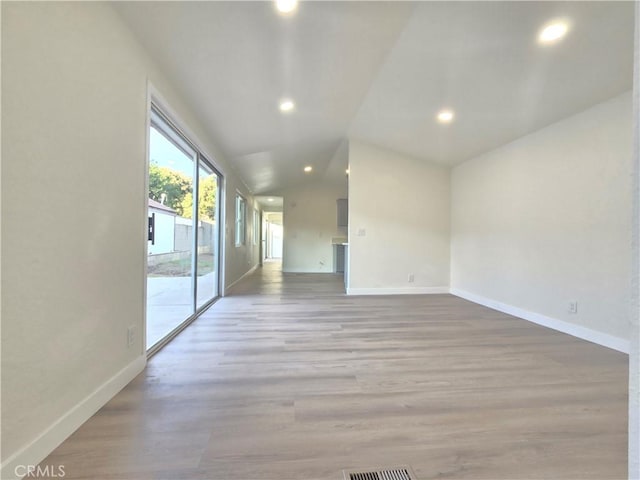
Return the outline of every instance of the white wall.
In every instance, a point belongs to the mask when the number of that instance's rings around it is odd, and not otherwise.
[[[349,255],[350,283],[347,290],[351,294],[380,293],[422,293],[447,292],[449,283],[450,235],[450,174],[449,169],[350,139],[349,152]],[[409,273],[414,275],[414,282],[408,282]],[[364,237],[358,234],[364,229]]]
[[[640,480],[640,5],[636,2],[635,17],[635,44],[633,106],[633,189],[633,215],[632,289],[631,296],[632,301],[630,325],[631,333],[630,337],[629,378],[629,436],[628,475],[630,479]]]
[[[2,478],[12,478],[15,463],[36,463],[141,370],[145,366],[143,332],[147,200],[144,192],[146,147],[147,79],[159,90],[227,176],[227,226],[233,225],[233,198],[236,188],[247,191],[236,179],[208,135],[108,4],[87,2],[2,2],[2,279]],[[227,284],[246,272],[258,255],[252,246],[236,250],[226,263]],[[136,326],[138,338],[132,349],[127,347],[127,326]]]
[[[239,183],[236,177],[232,177],[231,181],[227,181],[226,202],[225,232],[226,240],[226,249],[225,254],[226,258],[225,279],[225,292],[232,285],[242,278],[247,272],[258,265],[260,261],[259,257],[260,253],[259,248],[259,243],[254,245],[253,238],[253,209],[260,210],[258,203],[252,197],[247,194],[247,191],[243,184]],[[235,198],[238,190],[246,200],[245,243],[239,246],[235,246]]]
[[[452,171],[452,254],[451,285],[454,292],[510,306],[610,336],[612,341],[629,338],[631,204],[631,95],[626,93],[461,165]],[[568,313],[568,303],[571,299],[578,302],[578,314]]]
[[[322,182],[310,182],[293,188],[273,193],[284,198],[283,213],[283,227],[284,231],[283,248],[283,272],[305,272],[328,273],[333,272],[333,246],[331,242],[332,237],[339,236],[339,230],[337,224],[337,199],[346,197],[347,191],[342,187]]]

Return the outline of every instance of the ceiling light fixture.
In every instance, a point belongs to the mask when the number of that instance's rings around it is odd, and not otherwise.
[[[282,13],[287,14],[285,13],[290,13],[296,9],[298,2],[297,0],[276,0],[276,7],[279,12]]]
[[[348,167],[345,171],[345,172],[348,176],[350,172],[350,170]]]
[[[566,35],[569,29],[568,23],[564,21],[558,21],[556,20],[545,25],[541,30],[538,36],[538,42],[542,44],[548,44],[553,43]]]
[[[311,167],[313,166],[305,166],[304,168],[304,172],[308,172],[307,173],[311,172],[313,168]]]
[[[437,115],[437,120],[441,123],[449,123],[453,121],[454,116],[454,112],[451,110],[441,110]]]
[[[270,202],[273,202],[275,200],[272,198],[268,198],[269,203]]]
[[[292,111],[295,107],[294,101],[287,99],[286,100],[282,100],[279,106],[280,111],[284,112],[288,112]]]

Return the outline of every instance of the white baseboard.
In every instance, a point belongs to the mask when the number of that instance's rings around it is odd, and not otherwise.
[[[240,277],[225,288],[223,297],[224,296],[225,296],[230,289],[241,281],[245,278],[254,273],[256,269],[261,265],[257,264],[256,264],[249,270]]]
[[[334,270],[314,270],[302,268],[286,268],[286,270],[283,266],[282,272],[285,273],[303,273],[322,274],[326,274],[343,275],[342,273],[338,273],[333,271]]]
[[[42,433],[30,443],[4,461],[0,467],[0,479],[7,480],[20,478],[16,473],[16,468],[22,466],[37,465],[121,390],[141,372],[143,371],[146,365],[146,355],[141,355],[93,392],[51,425]],[[19,472],[26,469],[18,468]]]
[[[380,288],[346,288],[347,295],[408,295],[415,294],[413,295],[422,294],[445,294],[449,293],[449,287],[403,287],[391,288],[384,287]]]
[[[624,353],[629,354],[630,346],[630,342],[624,339],[568,322],[529,311],[462,290],[453,288],[449,290],[451,294],[498,311],[565,333],[590,342]]]

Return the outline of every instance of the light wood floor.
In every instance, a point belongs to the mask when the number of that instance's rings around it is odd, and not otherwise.
[[[627,449],[627,356],[502,314],[449,295],[366,297],[345,297],[339,276],[317,274],[280,274],[277,264],[269,264],[236,287],[234,294],[221,300],[150,361],[147,369],[45,460],[42,465],[65,465],[66,479],[188,479],[339,480],[343,468],[411,465],[419,479],[626,479]]]

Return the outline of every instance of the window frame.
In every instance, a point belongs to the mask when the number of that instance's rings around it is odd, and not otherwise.
[[[260,218],[259,211],[255,209],[253,209],[253,245],[256,246],[259,244],[260,222]]]
[[[235,208],[235,246],[238,247],[244,246],[246,243],[246,207],[247,205],[246,198],[236,191]]]
[[[147,359],[153,355],[168,343],[223,294],[224,262],[225,255],[223,230],[218,226],[224,221],[225,176],[218,167],[214,157],[209,156],[196,139],[164,101],[150,84],[150,91],[148,95],[147,126],[147,140],[145,161],[146,171],[145,189],[147,193],[144,203],[144,208],[148,213],[149,183],[149,167],[151,163],[151,132],[152,128],[169,142],[193,161],[192,192],[193,199],[192,214],[191,271],[191,287],[192,313],[153,345],[146,345],[146,338],[149,319],[147,307],[144,316],[145,344]],[[212,241],[216,244],[214,255],[220,260],[215,269],[213,296],[205,298],[199,305],[198,292],[198,248],[199,234],[197,226],[199,222],[199,177],[202,169],[217,177],[217,192],[214,215],[215,221],[215,228]],[[145,250],[145,298],[147,295],[148,271],[148,239]],[[149,230],[145,224],[145,233]]]

